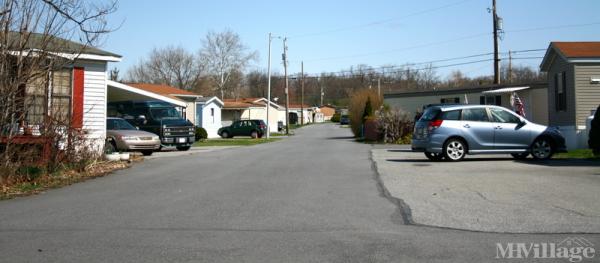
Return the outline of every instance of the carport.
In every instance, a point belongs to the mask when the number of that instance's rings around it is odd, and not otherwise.
[[[186,106],[186,102],[182,101],[178,99],[150,92],[121,83],[114,81],[108,80],[107,83],[108,89],[107,93],[107,98],[108,102],[133,100],[137,101],[150,100],[158,100],[170,103],[181,108],[182,111],[185,111]]]
[[[174,105],[184,118],[186,117],[186,109],[187,105],[186,102],[173,97],[158,94],[134,87],[121,83],[115,81],[107,80],[107,102],[126,101],[138,101],[157,100],[167,102]]]

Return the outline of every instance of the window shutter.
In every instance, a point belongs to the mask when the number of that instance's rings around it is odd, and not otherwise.
[[[444,104],[446,101],[443,97],[440,101],[440,103]]]
[[[567,85],[566,72],[563,72],[562,75],[562,89],[561,106],[561,110],[566,111],[567,109]]]
[[[502,105],[501,99],[501,95],[497,95],[496,97],[495,95],[495,105],[500,106]]]
[[[72,114],[72,122],[71,124],[72,128],[83,128],[84,99],[84,73],[85,71],[83,67],[75,67],[73,70],[73,91]]]
[[[459,104],[460,102],[460,98],[459,97],[455,97],[454,100],[455,103]]]
[[[480,96],[480,105],[485,105],[485,96]]]
[[[559,79],[559,75],[557,72],[554,76],[554,88],[555,106],[555,111],[559,111],[560,107],[559,106],[559,99],[558,94],[559,86],[559,82],[558,77]]]

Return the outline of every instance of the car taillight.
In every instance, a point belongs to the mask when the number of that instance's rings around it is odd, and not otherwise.
[[[433,120],[429,122],[428,126],[428,130],[430,130],[430,131],[434,129],[438,128],[442,125],[443,121],[444,120],[439,119],[437,120]]]

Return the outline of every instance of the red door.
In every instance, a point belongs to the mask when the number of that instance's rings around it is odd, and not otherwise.
[[[73,70],[73,85],[72,108],[72,128],[83,128],[83,121],[84,99],[84,67],[75,67]]]

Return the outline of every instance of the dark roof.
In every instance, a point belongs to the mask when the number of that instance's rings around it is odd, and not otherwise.
[[[121,58],[123,56],[110,52],[106,51],[87,45],[86,45],[69,40],[44,34],[27,32],[9,32],[8,37],[9,45],[16,46],[21,38],[28,38],[24,47],[28,49],[33,49],[72,54],[87,54],[105,56],[109,56]]]
[[[498,89],[502,88],[513,87],[517,87],[528,86],[532,88],[547,88],[547,82],[536,82],[534,83],[527,83],[499,85],[468,86],[466,87],[443,87],[434,89],[430,89],[420,90],[410,89],[389,93],[384,93],[384,98],[409,97],[423,96],[434,95],[441,95],[469,93],[479,93],[485,91]]]

